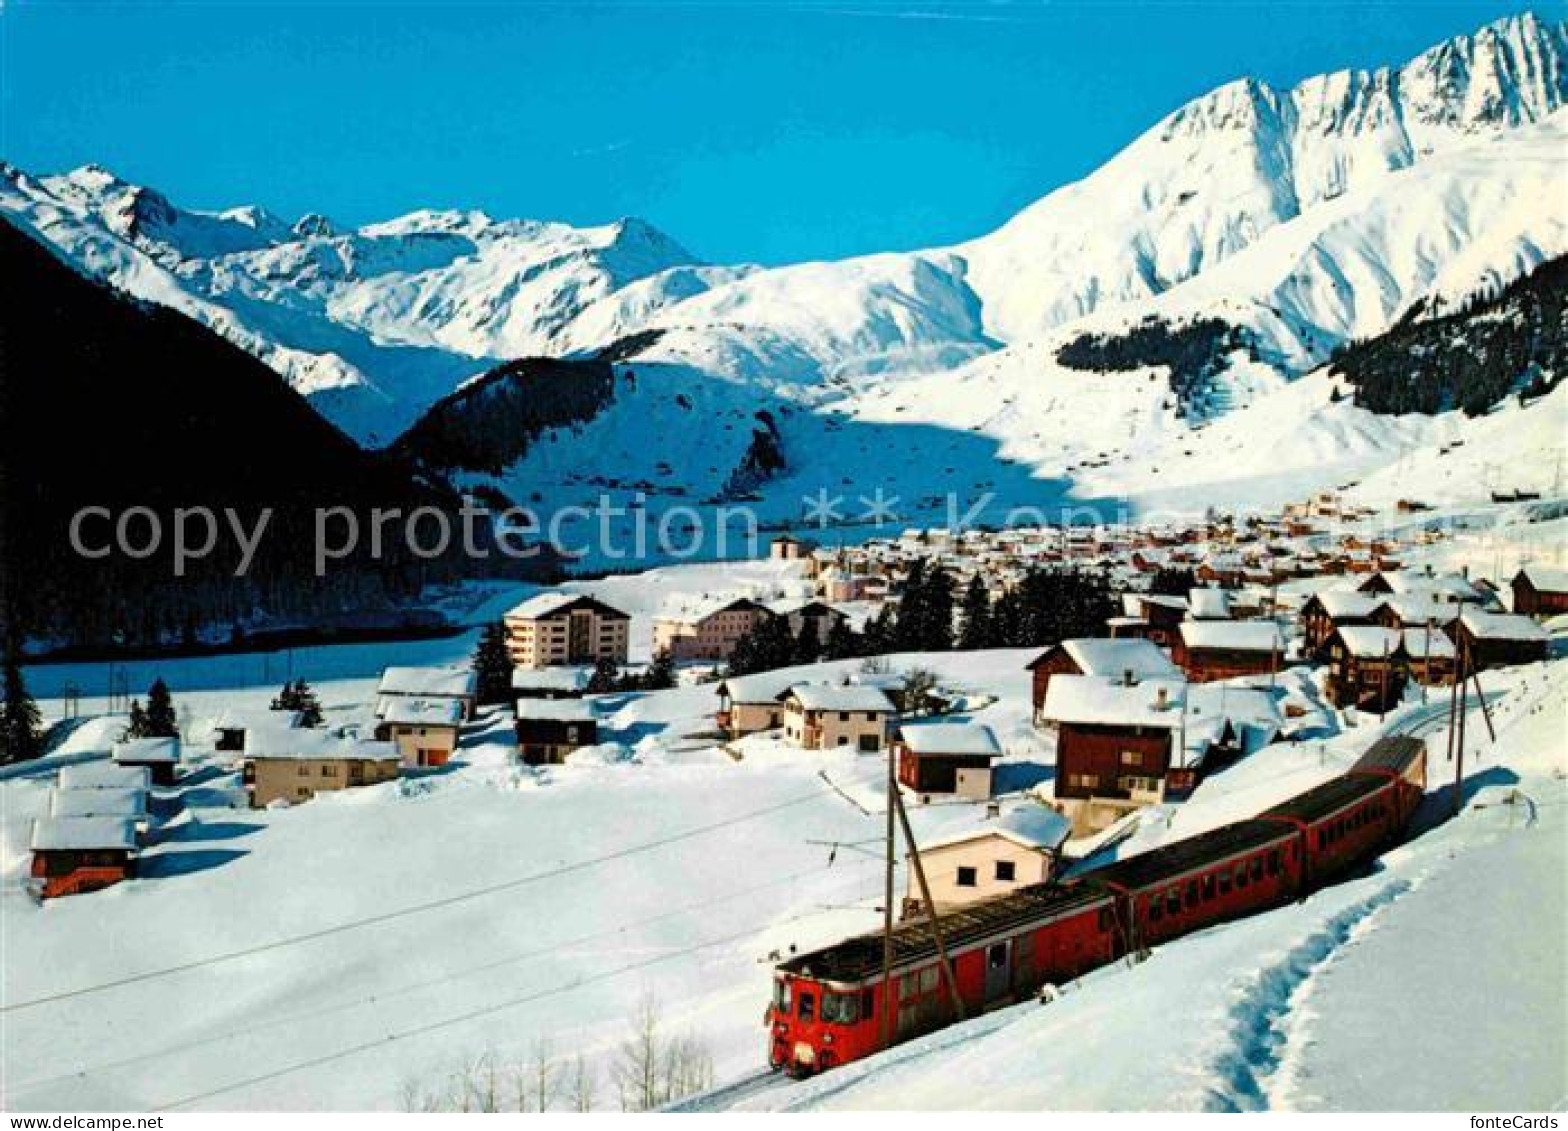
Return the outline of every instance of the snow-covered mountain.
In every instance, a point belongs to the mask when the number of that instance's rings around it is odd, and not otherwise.
[[[1278,396],[1347,340],[1379,335],[1403,317],[1439,313],[1568,251],[1568,25],[1521,14],[1440,44],[1398,67],[1320,75],[1287,90],[1244,78],[1178,108],[1086,179],[1054,191],[990,234],[954,247],[766,269],[701,265],[665,235],[634,219],[592,229],[458,212],[423,212],[350,231],[316,215],[291,224],[253,208],[197,214],[92,167],[51,178],[4,170],[0,208],[84,270],[196,316],[269,361],[333,420],[367,443],[388,444],[428,406],[480,372],[520,355],[587,355],[619,340],[639,343],[608,405],[565,437],[546,432],[496,483],[511,494],[575,500],[588,464],[598,480],[656,483],[674,496],[712,497],[731,481],[763,411],[776,423],[793,487],[849,477],[911,497],[1010,481],[1017,495],[1164,492],[1168,481],[1100,473],[1110,463],[1169,468],[1171,451],[1203,450],[1205,426],[1228,415],[1241,434],[1270,443],[1248,420],[1286,427]],[[1196,400],[1175,404],[1158,373],[1086,373],[1061,364],[1062,347],[1087,334],[1114,337],[1153,319],[1176,328],[1202,318],[1231,328],[1235,349],[1215,361]],[[1335,435],[1386,433],[1377,420],[1328,428]]]

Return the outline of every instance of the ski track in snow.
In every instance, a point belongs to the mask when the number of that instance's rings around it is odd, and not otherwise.
[[[1367,930],[1375,929],[1376,918],[1383,909],[1412,889],[1410,880],[1396,880],[1334,915],[1274,963],[1263,966],[1231,1006],[1230,1048],[1217,1057],[1212,1066],[1220,1082],[1204,1105],[1207,1110],[1225,1112],[1250,1112],[1288,1110],[1289,1081],[1287,1067],[1291,1061],[1292,1044],[1302,1036],[1297,1013],[1310,996],[1316,977]]]

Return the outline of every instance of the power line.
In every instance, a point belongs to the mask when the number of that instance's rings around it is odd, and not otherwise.
[[[48,995],[0,1007],[0,1014],[11,1014],[46,1005],[163,978],[264,953],[295,946],[371,926],[375,926],[585,870],[694,838],[784,810],[830,794],[832,790],[819,790],[766,807],[605,854],[457,894],[277,940]]]
[[[102,1073],[236,1039],[281,1026],[312,1020],[434,988],[532,958],[643,928],[670,919],[700,911],[817,874],[822,869],[812,868],[680,907],[637,921],[519,952],[433,978],[405,984],[396,988],[266,1020],[213,1035],[172,1044],[102,1064],[85,1066],[50,1076],[6,1085],[6,1092],[13,1094]]]

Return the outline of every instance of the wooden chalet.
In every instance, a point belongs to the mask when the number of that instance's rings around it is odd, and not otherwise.
[[[1247,621],[1184,621],[1173,648],[1173,658],[1191,682],[1199,682],[1270,673],[1283,666],[1284,641],[1278,625],[1268,620]]]
[[[597,720],[586,703],[570,700],[529,700],[517,702],[515,730],[521,760],[528,765],[557,764],[563,762],[572,751],[597,743]]]
[[[47,898],[90,892],[107,887],[134,876],[138,849],[136,821],[121,817],[44,817],[34,822],[30,845],[32,853],[31,875],[41,896]]]
[[[1513,612],[1532,617],[1550,617],[1568,612],[1568,570],[1532,564],[1522,568],[1511,581]]]
[[[1041,725],[1041,716],[1052,677],[1059,674],[1086,675],[1137,680],[1182,678],[1180,670],[1155,643],[1145,638],[1077,638],[1049,647],[1025,667],[1031,672],[1033,717],[1036,726]]]
[[[952,794],[972,799],[988,799],[993,793],[992,763],[1004,753],[992,729],[982,724],[934,722],[903,726],[894,742],[898,781],[918,794]]]
[[[1547,657],[1550,638],[1546,630],[1528,616],[1518,613],[1495,613],[1468,606],[1460,614],[1454,630],[1454,637],[1463,669],[1467,672],[1541,661]]]

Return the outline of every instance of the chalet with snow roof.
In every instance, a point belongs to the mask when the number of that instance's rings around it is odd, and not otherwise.
[[[1568,569],[1531,564],[1523,567],[1511,581],[1513,612],[1532,617],[1549,617],[1568,612]]]
[[[425,704],[441,699],[456,700],[461,706],[460,722],[472,718],[477,698],[478,675],[472,668],[467,666],[433,667],[394,666],[385,669],[378,685],[377,718],[386,718],[398,700],[417,700]]]
[[[813,541],[796,537],[786,533],[775,537],[771,542],[769,548],[769,558],[776,560],[799,560],[808,558],[817,547]]]
[[[1010,808],[977,828],[930,841],[921,846],[921,861],[938,915],[954,908],[1007,893],[1024,886],[1047,882],[1055,875],[1062,847],[1073,831],[1071,819],[1054,809],[1032,801]],[[906,869],[906,889],[901,916],[907,920],[925,913],[924,902],[912,867]]]
[[[220,711],[211,721],[211,730],[215,750],[220,752],[239,753],[243,752],[247,731],[259,728],[293,729],[302,725],[303,713],[297,710],[269,709],[265,708],[247,709],[229,707]]]
[[[399,776],[402,755],[391,741],[372,741],[338,735],[326,730],[303,728],[294,730],[257,730],[248,734],[244,762],[243,780],[252,808],[264,808],[276,802],[295,804],[307,801],[320,792],[328,792],[394,780]]]
[[[1412,629],[1432,627],[1434,631],[1445,632],[1451,628],[1465,605],[1442,599],[1431,593],[1414,593],[1410,594],[1385,596],[1378,603],[1369,622],[1386,628]]]
[[[55,787],[50,793],[49,816],[56,819],[97,817],[129,820],[143,829],[149,821],[147,794],[143,788],[93,788],[71,789]]]
[[[138,850],[137,823],[131,819],[109,816],[42,817],[34,822],[30,842],[32,856],[30,873],[37,891],[44,898],[86,893],[108,887],[134,876]]]
[[[1325,691],[1330,702],[1339,707],[1353,707],[1382,714],[1397,704],[1403,697],[1407,676],[1401,653],[1404,633],[1400,630],[1371,625],[1338,627],[1323,647],[1328,669]]]
[[[1524,614],[1491,612],[1475,607],[1466,607],[1461,613],[1454,628],[1454,638],[1463,670],[1469,672],[1541,661],[1547,658],[1550,636],[1542,626]]]
[[[515,666],[532,669],[563,665],[591,665],[602,659],[625,664],[629,649],[630,615],[589,595],[552,591],[537,595],[508,611],[503,618],[509,651]]]
[[[516,706],[515,730],[520,758],[527,765],[561,764],[576,749],[597,744],[597,719],[585,702],[570,700],[519,700]]]
[[[869,686],[808,684],[792,686],[779,697],[785,709],[784,726],[786,738],[800,748],[810,750],[852,749],[864,753],[880,752],[886,745],[888,725],[897,709],[883,689]]]
[[[445,766],[456,750],[463,722],[469,709],[467,701],[452,697],[425,697],[396,695],[383,697],[377,706],[377,720],[374,733],[377,740],[394,743],[400,754],[404,768],[427,768]]]
[[[721,597],[668,604],[654,620],[654,651],[666,651],[676,661],[705,660],[728,660],[740,640],[774,617],[774,613],[762,603],[747,597]]]
[[[1379,597],[1353,590],[1334,589],[1312,594],[1303,604],[1300,613],[1304,650],[1308,656],[1317,656],[1337,628],[1370,624],[1379,603]]]
[[[800,679],[797,672],[786,669],[741,676],[732,676],[721,681],[716,688],[719,700],[715,723],[732,740],[748,734],[778,729],[783,726],[785,711],[781,696]]]
[[[1147,639],[1166,647],[1172,647],[1177,640],[1181,625],[1186,617],[1188,609],[1187,598],[1178,596],[1159,594],[1141,594],[1138,599],[1145,628],[1143,634]]]
[[[898,781],[921,795],[951,794],[975,800],[988,799],[992,793],[992,764],[1004,753],[992,729],[984,724],[931,722],[903,725],[894,743]]]
[[[176,779],[180,753],[180,740],[175,737],[147,737],[121,740],[113,745],[112,758],[117,767],[144,768],[155,785],[173,785]]]
[[[1182,678],[1181,671],[1156,644],[1146,639],[1082,638],[1065,641],[1049,647],[1026,666],[1032,675],[1033,720],[1036,726],[1041,725],[1043,708],[1051,678],[1058,674],[1090,675],[1137,680]]]
[[[1194,588],[1189,591],[1187,617],[1191,620],[1225,620],[1232,619],[1231,603],[1229,590],[1207,586]]]
[[[1187,621],[1182,624],[1172,650],[1173,658],[1191,681],[1202,682],[1268,673],[1278,670],[1283,665],[1284,639],[1279,627],[1271,620],[1247,621]]]

